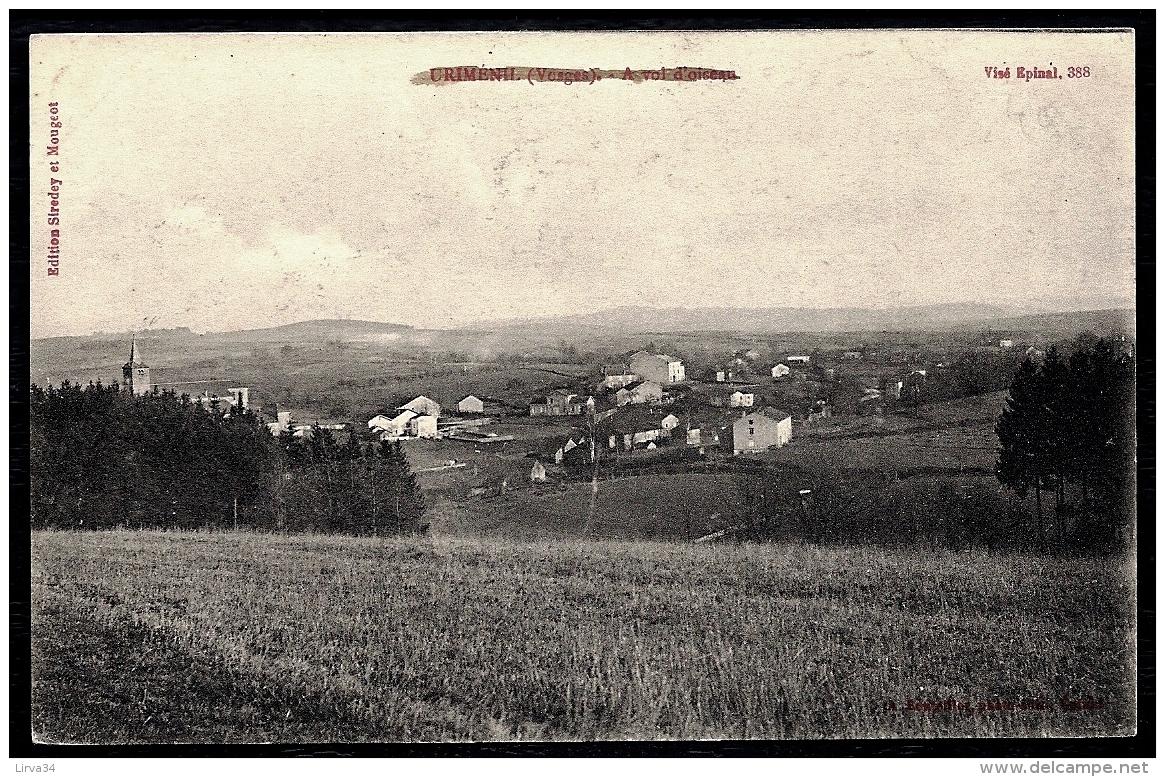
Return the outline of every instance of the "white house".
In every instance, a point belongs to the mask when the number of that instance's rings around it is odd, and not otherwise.
[[[409,424],[419,414],[410,410],[404,410],[394,417],[390,418],[384,415],[378,415],[369,420],[368,427],[372,430],[379,430],[383,433],[382,438],[404,436],[409,429]]]
[[[999,348],[1012,348],[1014,344],[1012,339],[1001,339],[999,342]]]
[[[393,419],[380,413],[369,420],[367,425],[370,430],[375,429],[379,429],[383,430],[388,429]]]
[[[806,355],[790,355],[785,358],[785,362],[789,364],[809,364],[810,360],[810,356]]]
[[[747,393],[737,390],[732,393],[729,398],[729,405],[732,407],[753,407],[755,397],[753,393]]]
[[[459,401],[457,405],[458,412],[463,414],[480,413],[484,413],[484,404],[482,400],[472,395],[469,395]]]
[[[437,417],[430,415],[418,415],[409,420],[409,430],[411,435],[420,438],[438,438],[437,423]]]
[[[679,426],[679,418],[673,414],[668,414],[661,420],[660,425],[662,429],[669,431],[673,430]]]

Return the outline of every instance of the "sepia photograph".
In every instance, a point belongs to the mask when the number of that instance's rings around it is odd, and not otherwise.
[[[1136,34],[1132,28],[1022,29],[866,29],[320,33],[34,34],[29,42],[29,449],[30,522],[31,740],[42,745],[238,745],[1115,739],[1138,735]]]

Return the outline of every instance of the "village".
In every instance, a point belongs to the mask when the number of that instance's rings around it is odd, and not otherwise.
[[[540,393],[498,392],[496,379],[475,385],[469,376],[455,395],[448,381],[438,380],[422,392],[381,406],[370,418],[333,417],[280,404],[262,407],[251,402],[252,388],[233,385],[225,392],[204,391],[190,398],[207,409],[222,412],[241,406],[261,417],[273,436],[309,437],[323,429],[344,442],[352,435],[365,447],[385,441],[403,444],[413,469],[434,504],[465,502],[524,489],[553,488],[571,483],[655,472],[679,472],[743,457],[767,462],[819,462],[822,446],[835,446],[837,438],[867,437],[893,444],[881,435],[902,427],[895,413],[918,402],[941,386],[957,360],[971,355],[1005,365],[1004,378],[1027,356],[1039,360],[1044,353],[1034,344],[1023,347],[1015,337],[979,341],[974,347],[926,353],[899,348],[887,353],[873,345],[780,353],[746,346],[714,360],[702,352],[694,360],[642,349],[593,364],[555,365],[542,371],[548,382]],[[122,375],[136,394],[155,389],[135,338]]]

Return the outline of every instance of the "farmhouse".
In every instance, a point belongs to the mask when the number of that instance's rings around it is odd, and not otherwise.
[[[408,425],[409,431],[412,436],[420,438],[427,438],[434,439],[438,437],[437,424],[437,417],[429,415],[417,415],[409,420]]]
[[[404,410],[392,418],[379,414],[368,421],[368,429],[382,431],[381,439],[387,439],[405,436],[409,429],[409,424],[419,414],[411,410]]]
[[[693,417],[687,417],[683,423],[685,431],[684,441],[686,445],[697,446],[719,446],[721,434],[728,436],[730,428],[713,418],[700,419]]]
[[[999,342],[999,347],[1002,349],[1011,348],[1015,345],[1012,339],[1001,339]]]
[[[729,407],[753,407],[755,398],[754,393],[747,393],[736,390],[729,397]]]
[[[666,354],[651,354],[644,351],[639,351],[632,355],[629,361],[630,371],[648,380],[664,385],[685,381],[685,369],[682,360]]]
[[[755,398],[753,394],[741,390],[729,385],[706,384],[699,387],[694,394],[710,405],[717,407],[742,407],[741,402],[748,401],[750,407]],[[753,397],[753,399],[745,399],[745,397]]]
[[[582,415],[585,404],[577,400],[579,396],[564,389],[558,389],[545,397],[544,401],[531,403],[529,407],[531,416],[551,416]]]
[[[780,447],[790,441],[792,436],[792,419],[787,413],[778,413],[762,411],[746,415],[732,423],[733,454],[761,452],[770,447]]]
[[[670,414],[661,417],[659,411],[646,407],[626,409],[602,424],[600,432],[606,434],[608,447],[613,450],[620,448],[629,451],[638,446],[670,438],[672,430],[679,425],[679,418]]]
[[[473,395],[469,395],[457,402],[457,409],[459,413],[468,414],[479,414],[484,412],[484,404],[482,400]]]
[[[623,373],[614,375],[607,375],[596,384],[596,390],[601,392],[615,390],[629,386],[639,380],[639,376],[633,373]]]
[[[411,411],[419,415],[427,415],[435,418],[440,416],[441,410],[441,406],[436,402],[422,395],[399,407],[398,410],[406,410]]]
[[[808,365],[810,361],[810,356],[806,355],[790,355],[785,358],[785,362],[788,364],[797,364]]]

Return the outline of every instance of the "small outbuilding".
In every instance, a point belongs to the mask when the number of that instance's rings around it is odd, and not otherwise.
[[[458,412],[464,414],[479,414],[484,412],[484,404],[482,400],[473,395],[469,395],[459,401],[457,405]]]

